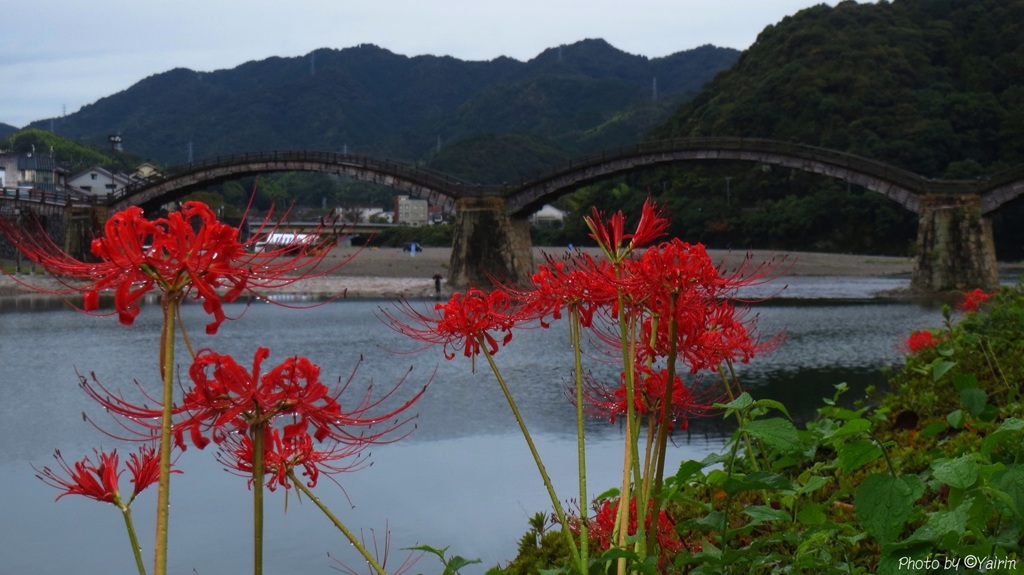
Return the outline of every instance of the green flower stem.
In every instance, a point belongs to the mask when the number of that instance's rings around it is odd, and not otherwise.
[[[666,458],[668,434],[672,426],[671,415],[676,373],[678,324],[674,317],[675,299],[671,299],[670,314],[668,322],[668,338],[670,345],[667,356],[667,366],[665,390],[662,399],[662,412],[661,423],[657,430],[657,438],[654,445],[656,459],[651,496],[654,503],[651,512],[652,524],[656,526],[661,509],[660,492],[662,488]],[[648,535],[648,545],[650,549],[655,550],[657,528],[653,528]],[[650,481],[650,477],[645,480]]]
[[[617,522],[618,534],[617,544],[620,549],[626,549],[628,534],[630,501],[633,499],[631,485],[641,486],[641,474],[638,449],[639,431],[635,407],[636,392],[635,387],[635,339],[631,336],[632,324],[627,321],[625,295],[619,293],[619,314],[620,338],[623,354],[624,380],[626,395],[626,419],[625,428],[626,442],[624,450],[623,477],[619,502]],[[637,545],[645,544],[644,523],[638,520],[637,531]],[[627,562],[625,557],[620,557],[617,566],[617,574],[622,575],[626,572]],[[637,501],[638,517],[641,510],[641,502]],[[638,548],[638,555],[643,558],[643,548]]]
[[[569,529],[564,510],[558,497],[538,451],[519,410],[499,369],[487,347],[485,342],[480,342],[484,354],[503,392],[530,450],[542,479],[550,497],[556,514],[562,527],[562,532],[571,553],[573,562],[580,566],[580,553]],[[585,569],[581,572],[586,573]]]
[[[119,504],[118,505],[122,512],[136,565],[139,575],[146,575],[146,570],[142,556],[137,534],[131,516],[130,508],[126,505]]]
[[[254,575],[261,575],[263,570],[264,502],[264,478],[265,474],[264,453],[264,424],[251,426],[250,431],[253,452],[252,461],[253,467],[252,471],[253,491],[253,543]]]
[[[182,293],[177,291],[166,291],[161,298],[163,321],[161,335],[159,363],[163,386],[160,446],[160,465],[159,469],[154,554],[154,575],[165,575],[167,571],[167,552],[169,513],[169,493],[172,441],[173,377],[173,368],[176,318]]]
[[[288,476],[294,485],[314,503],[345,536],[363,557],[378,575],[387,575],[386,571],[360,541],[322,501],[295,475],[294,470],[288,469]]]
[[[581,344],[582,331],[578,308],[572,307],[570,313],[570,337],[574,352],[575,368],[575,379],[578,465],[580,521],[580,559],[581,573],[585,573],[589,562],[588,506],[589,498],[586,477],[586,463],[583,384]]]

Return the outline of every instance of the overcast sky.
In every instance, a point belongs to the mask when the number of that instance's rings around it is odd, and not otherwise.
[[[810,0],[392,0],[42,0],[5,3],[0,40],[0,122],[20,128],[33,121],[74,113],[81,107],[128,88],[144,78],[179,67],[207,71],[232,68],[246,62],[276,56],[301,56],[319,48],[341,49],[368,42],[402,55],[447,55],[466,60],[488,60],[505,55],[525,62],[548,48],[589,38],[602,38],[625,52],[656,58],[707,44],[744,50],[765,27],[821,1]]]

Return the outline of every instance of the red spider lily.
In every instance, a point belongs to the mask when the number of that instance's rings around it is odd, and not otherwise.
[[[204,310],[215,318],[206,328],[212,335],[226,318],[222,308],[222,302],[233,302],[246,291],[258,296],[261,290],[283,287],[300,280],[326,274],[346,263],[347,259],[323,269],[321,264],[333,245],[333,235],[325,226],[309,236],[328,235],[330,240],[304,242],[268,251],[254,252],[254,246],[274,230],[268,219],[257,234],[245,242],[239,241],[240,229],[218,221],[213,211],[201,202],[186,202],[179,210],[163,218],[147,220],[139,207],[131,207],[112,216],[105,224],[103,234],[92,241],[91,252],[98,262],[79,261],[62,250],[41,230],[27,231],[0,217],[0,230],[27,256],[63,282],[66,289],[52,291],[22,283],[31,289],[61,295],[84,293],[83,311],[92,312],[98,308],[99,292],[114,289],[115,309],[122,324],[131,324],[139,313],[138,300],[153,290],[182,294],[203,302]]]
[[[703,245],[691,245],[675,239],[647,249],[639,259],[626,261],[622,281],[628,304],[644,317],[643,354],[652,357],[665,357],[674,343],[676,352],[692,373],[705,369],[713,369],[725,361],[746,362],[755,355],[773,348],[774,342],[759,343],[752,334],[757,319],[745,318],[745,308],[735,306],[735,294],[741,288],[764,280],[768,277],[767,268],[746,275],[740,272],[727,276],[714,266]],[[675,329],[675,341],[669,341],[669,328]],[[656,327],[657,333],[650,333]]]
[[[910,334],[904,346],[906,352],[913,354],[936,347],[940,341],[931,331],[925,330],[917,330]]]
[[[982,304],[989,300],[993,294],[986,292],[979,288],[975,288],[975,289],[964,294],[962,301],[957,306],[961,311],[968,312],[977,312]]]
[[[605,500],[595,507],[596,514],[588,520],[588,532],[590,540],[601,550],[608,550],[614,543],[613,536],[620,499],[616,498]],[[666,511],[662,510],[658,515],[656,539],[660,550],[659,566],[665,567],[670,564],[672,557],[687,548],[676,531],[674,523]],[[636,535],[637,525],[636,498],[631,498],[630,503],[628,531],[629,535]],[[579,518],[571,518],[570,528],[579,533]],[[651,528],[652,517],[648,513],[647,520],[647,530]]]
[[[670,222],[663,214],[663,210],[655,205],[649,197],[643,205],[641,216],[636,229],[633,233],[625,233],[625,217],[621,211],[609,217],[605,213],[594,207],[590,216],[584,219],[591,232],[590,235],[611,261],[619,261],[634,249],[650,243],[665,233]]]
[[[381,431],[367,431],[370,427],[398,417],[422,396],[425,386],[411,399],[398,407],[379,415],[370,415],[371,411],[381,406],[399,386],[377,399],[372,398],[373,386],[369,386],[365,395],[348,411],[343,411],[339,398],[347,388],[347,384],[333,394],[320,380],[320,368],[304,357],[291,357],[264,374],[261,369],[270,352],[263,347],[256,351],[251,371],[242,367],[230,356],[204,351],[198,355],[189,371],[194,387],[183,397],[181,409],[190,413],[188,419],[175,426],[175,441],[180,448],[185,449],[183,435],[188,430],[195,445],[202,449],[208,442],[201,432],[210,429],[212,441],[220,444],[232,431],[244,432],[253,427],[270,425],[278,416],[290,416],[293,421],[284,428],[286,441],[305,433],[309,426],[313,426],[318,442],[328,438],[344,443],[367,444],[398,440],[387,436],[408,422],[412,418],[394,422]],[[355,433],[348,428],[366,428],[365,432]]]
[[[666,369],[659,370],[643,367],[638,369],[638,375],[634,397],[634,405],[636,414],[641,417],[652,413],[659,424],[664,424],[662,403],[665,396],[668,373]],[[627,414],[627,395],[624,383],[615,388],[607,387],[587,376],[585,398],[588,414],[594,417],[605,418],[612,423]],[[713,403],[696,397],[680,376],[676,375],[673,382],[670,412],[671,427],[685,430],[688,426],[690,416],[705,414]],[[566,388],[566,394],[571,396],[575,395],[575,390]]]
[[[95,450],[96,459],[95,463],[87,456],[72,466],[67,463],[59,450],[55,451],[54,456],[64,474],[45,466],[36,476],[47,484],[64,492],[56,500],[68,495],[82,495],[95,500],[125,507],[143,490],[156,482],[159,463],[159,456],[151,446],[141,446],[138,452],[130,454],[127,466],[132,476],[133,491],[127,502],[122,501],[121,494],[118,483],[123,470],[119,470],[119,457],[115,449],[110,454]]]
[[[670,339],[669,322],[674,322],[676,326],[674,343],[678,365],[683,366],[692,374],[704,370],[715,370],[726,361],[745,363],[757,355],[771,350],[780,343],[781,338],[777,336],[761,343],[754,334],[756,318],[746,318],[746,308],[738,308],[725,300],[705,302],[701,305],[679,304],[672,310],[666,309],[664,315],[657,316],[658,320],[654,322],[654,316],[646,316],[642,323],[642,343],[637,350],[641,359],[666,357],[673,343]],[[650,333],[656,327],[656,333]]]
[[[538,270],[532,277],[532,287],[527,291],[519,291],[512,288],[505,288],[512,297],[524,301],[522,318],[536,317],[544,328],[550,327],[544,318],[561,319],[562,309],[573,308],[578,311],[581,324],[586,327],[592,325],[594,313],[603,307],[613,306],[616,302],[617,292],[610,265],[603,261],[599,263],[586,253],[580,252],[566,256],[563,260],[556,260],[546,254],[547,263],[538,266]]]
[[[303,476],[308,478],[307,487],[314,488],[318,482],[321,473],[334,474],[358,470],[367,465],[366,458],[359,456],[368,445],[364,443],[345,445],[336,444],[328,449],[316,449],[310,436],[304,433],[288,437],[287,433],[282,434],[277,428],[263,428],[264,438],[264,467],[266,487],[273,492],[279,486],[291,489],[289,471],[301,468]],[[236,471],[252,480],[253,474],[253,440],[247,435],[232,434],[221,446],[217,458],[229,470]],[[346,459],[352,460],[344,465],[333,463]]]
[[[494,334],[504,334],[500,345],[507,345],[512,338],[512,330],[522,318],[522,307],[509,294],[499,290],[486,292],[470,287],[465,294],[454,293],[448,302],[435,304],[433,314],[427,314],[417,311],[407,302],[401,303],[400,311],[411,323],[401,320],[393,313],[382,310],[389,327],[416,340],[432,345],[441,344],[446,359],[453,360],[456,350],[462,349],[464,355],[471,358],[479,355],[483,346],[490,355],[498,352],[499,346]]]

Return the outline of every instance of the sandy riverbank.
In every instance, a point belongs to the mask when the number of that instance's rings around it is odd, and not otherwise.
[[[433,277],[437,272],[447,279],[451,249],[447,248],[427,248],[413,256],[397,248],[370,248],[359,251],[355,248],[342,247],[335,250],[327,263],[356,255],[352,260],[328,276],[306,280],[292,285],[287,292],[303,294],[354,297],[430,297],[434,294]],[[755,263],[775,258],[784,258],[778,270],[782,278],[789,276],[909,276],[913,268],[912,258],[800,252],[755,251],[750,253],[751,261]],[[722,250],[708,250],[715,263],[729,266],[741,263],[748,253]],[[0,295],[14,295],[30,291],[8,276],[0,275]],[[60,287],[50,278],[39,274],[18,276],[22,281],[36,285],[53,288]],[[564,253],[565,248],[535,248],[535,263],[543,262],[543,252],[558,256]],[[445,284],[443,288],[446,293],[451,291]]]

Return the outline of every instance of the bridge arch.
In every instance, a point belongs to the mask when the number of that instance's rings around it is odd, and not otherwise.
[[[918,213],[920,195],[928,193],[953,194],[973,193],[978,182],[930,180],[908,171],[877,161],[839,151],[793,143],[766,139],[710,137],[654,141],[609,151],[575,160],[558,170],[547,173],[506,193],[507,211],[513,218],[528,215],[553,199],[579,187],[644,167],[688,161],[732,160],[749,161],[792,168],[837,178],[882,194],[914,213]]]
[[[209,185],[252,174],[293,171],[301,171],[343,175],[359,180],[384,185],[414,197],[422,198],[450,213],[454,211],[456,199],[467,193],[468,184],[440,173],[410,164],[368,156],[314,151],[295,150],[249,153],[218,157],[169,170],[170,176],[129,186],[111,199],[110,206],[115,211],[134,205],[149,210]]]
[[[1024,195],[1024,166],[1020,166],[996,174],[991,178],[980,183],[978,192],[981,197],[981,208],[984,214],[989,214],[1005,204],[1019,197]]]

